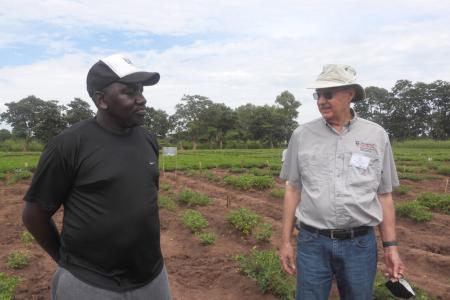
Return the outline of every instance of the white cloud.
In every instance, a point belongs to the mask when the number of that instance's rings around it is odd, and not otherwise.
[[[161,83],[146,90],[149,105],[173,113],[175,105],[184,94],[200,94],[233,107],[250,102],[260,105],[273,104],[276,96],[285,90],[291,91],[302,104],[298,121],[303,122],[319,116],[307,85],[315,79],[324,63],[345,63],[355,66],[362,84],[391,88],[397,79],[430,82],[439,79],[450,80],[450,4],[445,1],[379,1],[375,2],[345,1],[229,1],[146,1],[128,0],[126,6],[108,1],[18,1],[7,5],[0,4],[0,48],[14,48],[17,43],[45,46],[51,57],[22,65],[11,65],[6,61],[0,61],[0,112],[5,110],[4,102],[17,101],[32,94],[46,100],[56,99],[68,104],[75,96],[89,101],[85,88],[85,77],[88,69],[97,59],[116,50],[109,44],[108,49],[102,48],[101,43],[97,47],[88,49],[76,45],[77,37],[92,32],[122,31],[129,39],[126,43],[135,49],[139,46],[141,50],[128,53],[137,65],[161,73]],[[176,37],[191,34],[201,36],[206,33],[213,38],[181,43],[177,43]],[[158,41],[150,35],[156,34],[162,39],[170,35],[174,41],[167,47],[154,47]],[[31,30],[33,23],[40,23],[40,31]]]

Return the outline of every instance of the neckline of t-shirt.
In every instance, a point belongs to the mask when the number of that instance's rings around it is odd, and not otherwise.
[[[111,131],[103,127],[97,122],[96,117],[93,117],[91,120],[95,125],[97,127],[102,131],[110,135],[118,137],[126,137],[131,136],[134,131],[135,127],[131,127],[129,131],[125,133],[119,133]]]

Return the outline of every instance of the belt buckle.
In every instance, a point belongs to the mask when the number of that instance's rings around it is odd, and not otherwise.
[[[338,232],[343,233],[347,230],[339,229],[333,229],[335,230],[330,230],[330,238],[333,239],[344,239],[342,238],[338,238],[334,236],[335,232]],[[352,230],[350,230],[351,235],[351,239],[355,238],[354,237],[354,231]]]

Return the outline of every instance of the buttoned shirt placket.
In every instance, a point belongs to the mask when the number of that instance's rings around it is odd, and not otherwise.
[[[345,139],[350,130],[351,121],[342,127],[342,132],[339,132],[329,124],[325,123],[327,127],[331,132],[335,139],[334,148],[334,153],[332,153],[331,158],[332,158],[330,171],[332,175],[330,179],[329,199],[333,201],[335,222],[340,229],[340,224],[345,224],[350,216],[347,216],[345,205],[345,167],[345,153],[346,149],[345,144]]]

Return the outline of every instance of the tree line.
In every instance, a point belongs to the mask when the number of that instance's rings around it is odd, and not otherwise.
[[[182,148],[186,146],[196,149],[198,145],[206,146],[210,148],[223,148],[226,143],[228,147],[247,147],[251,144],[258,147],[268,146],[273,147],[278,147],[285,142],[298,124],[296,120],[298,114],[297,109],[301,105],[289,91],[285,91],[276,97],[274,105],[257,106],[250,103],[233,109],[222,103],[216,103],[207,97],[199,95],[184,95],[176,106],[176,110],[173,115],[169,115],[163,110],[147,107],[143,126],[153,133],[164,143],[177,144]],[[77,97],[66,106],[60,105],[54,100],[46,101],[34,96],[29,96],[19,101],[6,103],[7,110],[0,115],[0,120],[8,124],[13,128],[11,132],[5,129],[0,130],[0,141],[10,138],[24,138],[26,146],[34,138],[44,143],[63,130],[79,121],[93,117],[94,113],[90,108],[89,103]]]
[[[169,115],[163,110],[147,107],[143,126],[155,134],[162,142],[195,149],[199,146],[211,148],[220,148],[279,147],[286,144],[292,132],[297,126],[298,109],[301,105],[289,91],[285,91],[276,97],[274,104],[260,106],[249,103],[233,109],[222,103],[216,103],[207,97],[199,95],[184,95],[175,107],[176,111],[173,115]],[[365,89],[367,98],[363,101],[357,102],[353,107],[359,116],[378,123],[386,129],[392,139],[397,140],[420,138],[448,139],[450,135],[450,83],[439,80],[428,84],[420,82],[413,83],[407,80],[398,80],[391,90],[372,86]],[[45,143],[51,138],[74,123],[94,116],[89,103],[77,97],[66,106],[58,104],[56,100],[45,101],[34,96],[30,96],[18,101],[6,103],[7,110],[0,115],[0,120],[12,126],[12,131],[0,130],[0,141],[9,138],[23,138],[27,143],[33,138]]]

